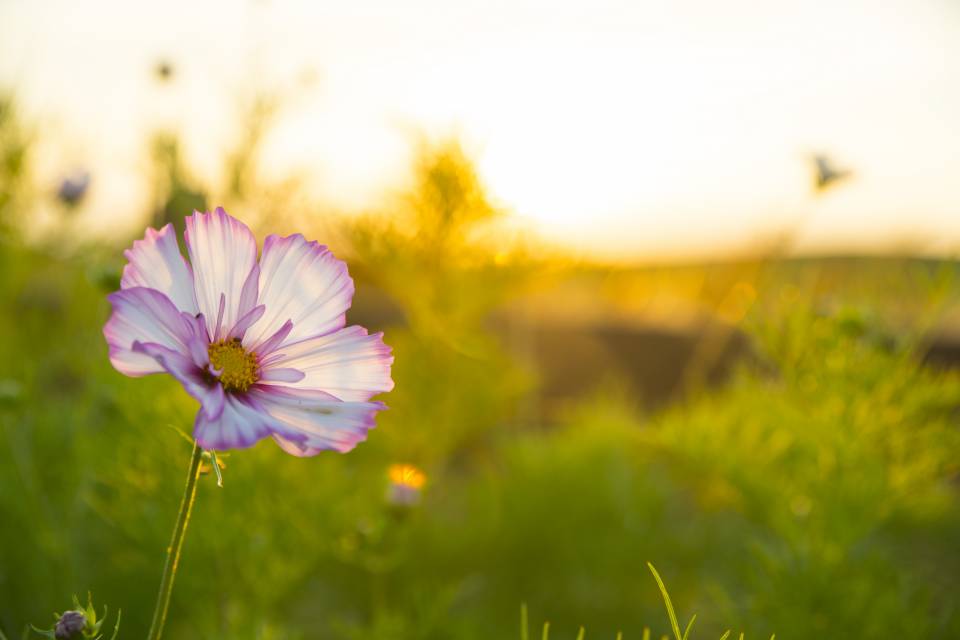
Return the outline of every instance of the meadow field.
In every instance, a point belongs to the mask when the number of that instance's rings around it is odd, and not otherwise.
[[[166,638],[245,639],[483,640],[521,637],[521,606],[535,638],[548,620],[551,638],[622,638],[630,640],[673,633],[648,561],[659,569],[683,624],[696,612],[691,638],[718,638],[728,628],[749,638],[960,638],[960,358],[956,349],[960,267],[956,262],[899,256],[787,258],[777,245],[711,263],[623,264],[573,258],[509,230],[456,142],[426,145],[418,155],[409,192],[386,209],[357,218],[283,200],[236,164],[225,185],[191,189],[169,154],[156,154],[158,206],[141,215],[147,227],[221,204],[263,234],[299,231],[328,245],[349,264],[357,292],[348,320],[382,331],[394,351],[394,389],[368,440],[351,453],[295,459],[268,443],[220,455],[222,488],[207,458],[172,600]],[[43,234],[29,233],[29,212],[53,197],[32,183],[29,141],[6,100],[0,129],[0,629],[12,640],[30,623],[42,628],[78,594],[123,615],[118,638],[145,637],[190,454],[195,402],[170,377],[125,378],[110,366],[102,330],[130,241],[107,243],[78,236],[74,208],[52,200],[58,222]]]

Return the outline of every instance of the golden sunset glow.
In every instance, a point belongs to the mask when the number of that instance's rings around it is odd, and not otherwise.
[[[109,235],[136,226],[127,203],[141,191],[143,132],[165,125],[187,135],[190,162],[204,177],[217,173],[215,159],[240,124],[231,105],[239,97],[273,91],[281,105],[264,147],[267,173],[303,175],[310,194],[346,212],[372,209],[404,183],[414,137],[456,135],[462,139],[496,201],[541,237],[582,253],[626,257],[721,253],[789,232],[798,251],[875,251],[909,242],[922,252],[950,252],[960,244],[960,192],[954,182],[960,171],[960,84],[960,10],[945,2],[814,2],[789,5],[751,0],[720,4],[697,0],[673,3],[605,2],[470,4],[424,0],[402,7],[389,3],[242,2],[167,3],[146,8],[105,0],[78,6],[65,2],[12,2],[0,8],[6,36],[0,44],[0,79],[15,87],[30,112],[54,119],[59,137],[46,145],[47,168],[52,174],[77,165],[93,168],[92,204],[85,213],[94,229]],[[810,156],[824,152],[855,172],[852,179],[827,197],[815,197],[810,188]],[[152,70],[161,59],[173,70],[167,86],[155,86]]]

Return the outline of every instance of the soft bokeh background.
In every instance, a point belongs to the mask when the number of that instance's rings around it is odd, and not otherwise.
[[[8,2],[0,4],[0,524],[0,628],[12,638],[85,592],[123,612],[122,638],[145,635],[187,464],[195,404],[169,377],[127,379],[110,368],[101,332],[129,243],[151,227],[221,204],[263,234],[305,232],[348,261],[358,289],[349,320],[384,332],[396,355],[396,388],[368,441],[351,454],[294,460],[269,443],[223,457],[224,487],[204,475],[173,599],[168,638],[488,639],[517,637],[521,602],[558,637],[641,637],[670,629],[646,562],[657,564],[681,613],[698,613],[693,637],[717,637],[729,627],[757,637],[954,638],[960,636],[960,376],[960,270],[953,258],[960,235],[960,8],[945,0],[877,2],[477,3],[220,3]]]

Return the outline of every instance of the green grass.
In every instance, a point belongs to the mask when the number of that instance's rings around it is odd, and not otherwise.
[[[406,326],[386,327],[397,354],[397,389],[370,440],[350,455],[294,460],[268,444],[226,457],[222,489],[211,474],[203,479],[171,611],[171,638],[485,638],[515,635],[515,603],[525,601],[559,629],[589,628],[591,637],[641,637],[644,622],[653,619],[656,592],[641,578],[647,557],[670,569],[673,600],[698,611],[697,636],[716,637],[733,621],[751,636],[895,638],[950,638],[960,634],[955,604],[960,573],[956,406],[960,406],[960,379],[920,365],[912,344],[900,343],[866,312],[819,310],[795,305],[783,315],[764,309],[748,320],[761,358],[742,368],[722,390],[697,395],[656,415],[646,415],[614,386],[586,391],[554,426],[518,423],[512,404],[531,388],[528,376],[488,334],[465,335],[472,345],[489,344],[481,355]],[[107,312],[95,257],[66,261],[8,246],[3,253],[2,318],[5,395],[0,406],[0,621],[7,632],[45,619],[74,593],[91,589],[99,601],[124,610],[124,637],[145,631],[190,447],[176,430],[188,430],[195,407],[174,382],[164,378],[126,379],[109,368],[99,330]],[[424,467],[429,479],[420,507],[399,512],[385,501],[386,467],[401,460]],[[662,631],[682,631],[678,620]]]
[[[660,575],[651,563],[646,563],[657,584],[671,625],[675,640],[688,640],[692,638],[690,632],[696,618],[694,613],[681,635],[679,624],[667,589]],[[521,608],[521,640],[529,640],[530,636],[527,607],[525,603]],[[550,622],[544,622],[542,629],[541,640],[549,640],[550,632]],[[581,626],[575,640],[585,640],[586,634],[585,628]],[[649,640],[651,630],[645,626],[641,632],[643,640]],[[731,630],[725,630],[719,640],[726,640],[731,635]],[[624,640],[623,632],[617,631],[616,640]],[[745,634],[741,633],[739,638],[743,640]],[[775,640],[775,633],[769,640]]]
[[[397,387],[369,440],[352,453],[294,460],[269,443],[223,457],[222,488],[213,473],[203,477],[170,610],[168,637],[214,639],[482,640],[516,637],[516,603],[525,601],[554,637],[575,637],[582,624],[592,638],[721,637],[732,625],[754,638],[960,638],[960,502],[958,498],[960,377],[922,364],[922,344],[929,318],[949,317],[957,302],[953,264],[881,263],[779,263],[638,272],[580,268],[560,259],[535,258],[517,245],[495,246],[473,226],[498,219],[452,150],[439,163],[423,165],[419,195],[389,218],[344,223],[333,236],[358,278],[358,307],[378,290],[396,311],[382,314],[386,339],[395,349]],[[0,621],[8,636],[64,607],[72,594],[92,591],[97,600],[125,613],[121,637],[143,637],[147,628],[190,449],[180,432],[190,430],[196,405],[169,377],[124,378],[110,367],[100,329],[109,311],[104,295],[117,285],[121,247],[88,247],[68,255],[4,238],[0,245]],[[740,323],[755,351],[720,388],[695,390],[661,411],[648,413],[618,380],[600,375],[546,419],[524,408],[536,397],[537,375],[489,326],[489,318],[518,296],[542,294],[565,281],[588,282],[589,305],[612,297],[625,305],[662,295],[674,281],[689,303]],[[420,506],[400,510],[386,500],[387,468],[398,461],[420,465],[428,478]],[[666,570],[672,591],[646,578],[648,558]],[[682,627],[673,607],[699,615]],[[661,616],[660,596],[667,607],[666,625],[646,628]]]

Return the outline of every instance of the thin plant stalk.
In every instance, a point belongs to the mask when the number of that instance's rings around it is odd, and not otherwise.
[[[150,629],[147,640],[160,640],[166,619],[175,576],[178,566],[182,547],[187,527],[196,495],[197,483],[200,473],[203,450],[195,441],[184,493],[181,502],[177,520],[168,550],[159,592]]]

